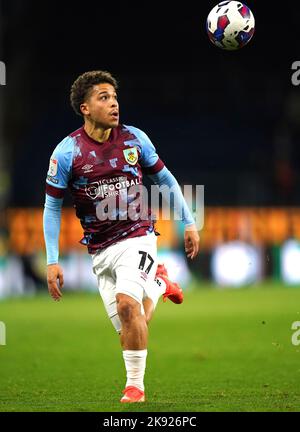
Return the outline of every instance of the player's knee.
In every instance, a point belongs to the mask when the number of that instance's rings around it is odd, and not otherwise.
[[[123,323],[126,323],[132,321],[139,313],[140,315],[140,307],[139,303],[135,300],[127,296],[129,298],[122,298],[117,301],[117,308],[120,319]]]

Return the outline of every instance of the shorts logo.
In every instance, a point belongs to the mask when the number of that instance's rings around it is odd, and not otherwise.
[[[143,280],[146,281],[147,281],[148,275],[143,271],[141,271],[140,275]]]
[[[131,148],[123,150],[124,156],[126,161],[131,165],[135,165],[138,159],[138,155],[137,148],[135,147],[131,147]]]
[[[50,161],[48,175],[52,177],[54,177],[57,173],[58,165],[58,161],[56,159],[52,159],[51,157]]]

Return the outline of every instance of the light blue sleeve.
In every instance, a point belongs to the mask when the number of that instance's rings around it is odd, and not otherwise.
[[[61,212],[63,199],[55,198],[50,196],[46,194],[43,217],[43,226],[44,236],[46,247],[47,261],[47,265],[50,264],[58,263],[59,251],[59,238],[61,219]]]
[[[157,161],[159,158],[155,148],[150,139],[146,134],[146,133],[139,129],[135,127],[131,126],[126,126],[126,127],[132,134],[136,136],[140,150],[141,154],[140,161],[139,161],[141,166],[147,168],[145,167],[150,167],[154,165]]]
[[[177,181],[170,171],[165,167],[155,174],[148,175],[153,182],[158,185],[162,195],[168,199],[168,203],[175,213],[183,222],[185,226],[195,224],[195,221],[185,200],[180,187]],[[173,194],[167,193],[164,195],[164,191],[168,192],[171,187]]]
[[[63,140],[59,143],[53,152],[51,157],[46,181],[49,185],[59,188],[63,189],[68,187],[68,182],[71,177],[72,164],[74,148],[74,138],[68,136]]]

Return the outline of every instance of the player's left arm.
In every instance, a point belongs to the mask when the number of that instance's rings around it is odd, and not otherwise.
[[[161,170],[153,174],[148,174],[152,181],[159,186],[161,191],[165,188],[171,188],[173,195],[173,199],[170,199],[169,203],[174,210],[176,214],[180,216],[181,219],[185,225],[184,239],[185,247],[185,251],[188,258],[194,259],[197,255],[199,251],[199,247],[200,239],[196,226],[194,219],[191,213],[183,195],[180,187],[177,181],[171,172],[164,166]],[[169,197],[169,193],[165,196]]]
[[[195,221],[185,200],[180,187],[176,179],[170,171],[166,167],[163,162],[159,157],[154,146],[148,137],[144,132],[140,131],[140,135],[139,138],[142,143],[140,163],[145,174],[149,176],[152,181],[159,186],[161,192],[165,188],[172,188],[173,198],[172,200],[169,193],[165,195],[170,198],[169,203],[177,215],[178,215],[185,225],[184,241],[185,245],[185,250],[187,257],[192,259],[196,257],[199,251],[199,247],[200,239],[198,231],[196,227]]]

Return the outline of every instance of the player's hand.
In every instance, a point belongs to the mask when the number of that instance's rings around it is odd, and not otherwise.
[[[59,301],[62,296],[62,294],[60,290],[63,286],[64,282],[63,275],[63,271],[60,265],[58,264],[51,264],[47,266],[47,278],[48,290],[50,294],[55,301]],[[59,280],[59,285],[58,283]]]
[[[190,225],[185,228],[184,239],[185,247],[185,251],[187,255],[188,258],[194,259],[197,255],[199,251],[199,247],[200,239],[199,234],[197,230],[195,225]]]

